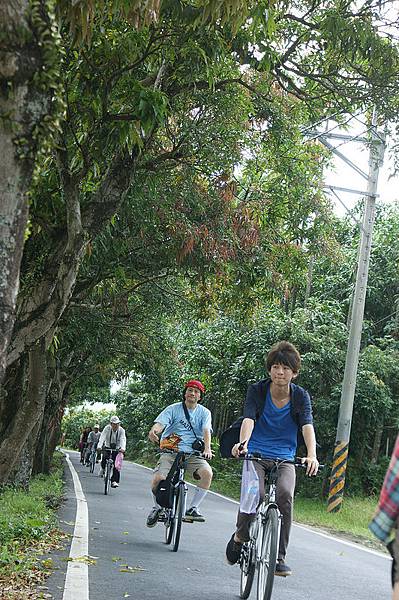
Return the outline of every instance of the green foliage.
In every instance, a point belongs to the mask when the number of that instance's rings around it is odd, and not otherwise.
[[[43,552],[45,544],[50,545],[52,533],[56,526],[56,516],[54,511],[58,508],[63,491],[61,459],[56,455],[50,476],[39,476],[32,478],[28,492],[10,487],[4,488],[0,494],[0,536],[2,541],[0,553],[0,575],[2,579],[12,574],[21,575],[37,561],[37,554],[34,550],[40,541]]]
[[[62,431],[65,435],[64,446],[70,448],[77,449],[78,447],[80,436],[85,427],[93,427],[97,422],[100,426],[100,431],[108,424],[113,412],[106,409],[96,411],[89,409],[71,408],[64,417],[62,423]]]

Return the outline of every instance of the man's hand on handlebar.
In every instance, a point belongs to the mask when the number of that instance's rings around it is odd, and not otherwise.
[[[301,458],[302,464],[306,463],[306,474],[309,476],[314,476],[317,474],[319,467],[319,463],[316,457],[314,456],[309,456],[305,458]]]
[[[238,443],[233,446],[231,453],[233,457],[238,458],[243,455],[247,454],[248,450],[247,445],[247,440]]]
[[[159,445],[160,440],[160,436],[151,429],[148,436],[151,442],[152,442],[157,445]]]
[[[213,458],[213,454],[211,448],[209,447],[210,448],[205,448],[204,453],[203,451],[202,456],[206,459],[211,459]]]

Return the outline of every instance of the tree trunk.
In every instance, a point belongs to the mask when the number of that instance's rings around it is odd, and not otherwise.
[[[0,484],[7,483],[11,474],[20,471],[19,479],[23,482],[30,473],[37,435],[43,417],[46,395],[46,363],[45,342],[42,338],[29,352],[28,357],[23,359],[12,380],[8,379],[6,389],[6,403],[3,407],[1,423],[3,427],[0,437]],[[5,415],[7,415],[7,421],[3,421]]]
[[[308,268],[306,287],[304,301],[304,306],[305,308],[309,300],[311,292],[313,275],[314,261],[315,263],[315,257],[312,255],[310,258]]]
[[[379,452],[381,444],[382,435],[384,426],[384,421],[377,423],[374,438],[373,446],[370,460],[371,464],[376,464],[378,460],[379,456]]]
[[[66,380],[61,376],[59,363],[55,363],[54,368],[53,377],[47,397],[40,432],[38,438],[33,467],[32,474],[45,473],[49,473],[52,456],[59,438],[61,422],[65,406],[65,396]]]
[[[35,19],[32,19],[32,6],[30,0],[3,0],[0,4],[0,145],[2,155],[0,165],[0,285],[0,385],[4,378],[6,366],[6,358],[15,319],[16,300],[19,287],[20,267],[28,216],[28,207],[27,194],[31,181],[39,144],[39,131],[44,118],[51,109],[51,95],[46,87],[34,81],[33,77],[42,71],[46,64],[44,50],[48,52],[47,44],[52,42],[52,33],[48,38],[44,49],[41,36],[48,33],[49,20],[45,1],[36,3]]]

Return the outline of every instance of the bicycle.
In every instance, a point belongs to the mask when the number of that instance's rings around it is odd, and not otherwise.
[[[163,521],[165,526],[165,543],[168,545],[172,544],[172,551],[177,552],[180,543],[181,529],[186,511],[187,493],[188,489],[187,484],[184,479],[184,474],[187,461],[191,456],[201,456],[201,452],[195,452],[187,453],[180,450],[177,454],[178,460],[177,459],[176,471],[172,479],[173,493],[173,503],[171,508],[165,508],[164,511]],[[164,450],[163,452],[175,454],[173,451]]]
[[[89,459],[89,461],[90,473],[94,473],[97,457],[97,450],[95,446],[93,446],[90,452]]]
[[[294,462],[278,459],[270,459],[254,455],[247,455],[241,459],[254,461],[269,460],[273,465],[265,476],[265,497],[257,509],[255,519],[251,526],[249,542],[243,544],[239,561],[241,574],[240,581],[240,598],[247,599],[251,592],[256,570],[258,571],[257,586],[257,600],[270,600],[273,588],[281,525],[281,514],[276,502],[276,487],[279,466],[284,463],[291,463],[298,467],[306,468],[306,465],[299,461]]]
[[[104,471],[104,494],[107,495],[110,489],[111,479],[114,466],[114,461],[112,457],[112,452],[118,452],[114,449],[105,447],[103,449],[103,453],[107,452],[107,454]]]

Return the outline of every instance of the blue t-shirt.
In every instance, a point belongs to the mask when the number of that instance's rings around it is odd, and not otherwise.
[[[265,407],[262,415],[256,422],[248,446],[249,453],[257,452],[266,457],[271,458],[278,458],[288,460],[293,460],[296,452],[298,427],[291,415],[291,404],[289,401],[284,407],[280,408],[276,407],[273,402],[271,396],[269,387],[266,397]]]
[[[192,452],[192,444],[196,438],[186,418],[181,401],[167,406],[156,418],[154,421],[166,426],[161,435],[161,440],[169,436],[173,433],[177,435],[181,438],[178,447],[179,451]],[[203,439],[203,430],[212,430],[211,413],[207,408],[198,403],[195,409],[188,409],[190,417],[191,424],[198,438]]]

